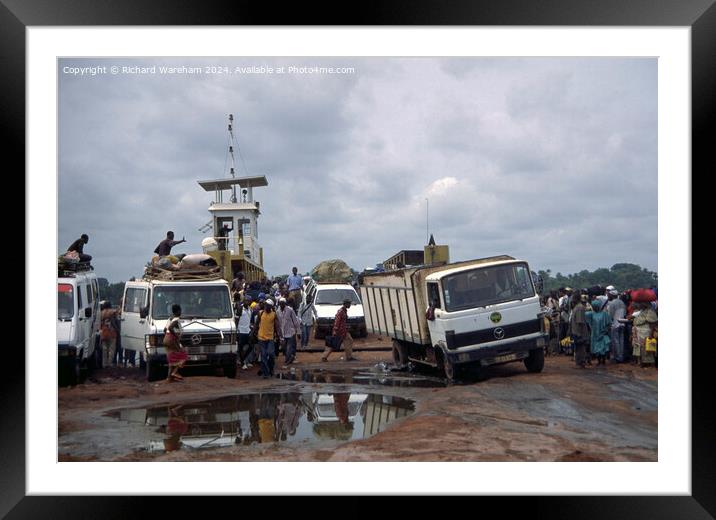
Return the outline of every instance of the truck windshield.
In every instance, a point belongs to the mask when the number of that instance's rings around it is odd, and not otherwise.
[[[326,289],[322,290],[318,290],[316,296],[315,304],[334,305],[341,305],[345,299],[349,299],[352,304],[359,304],[361,303],[357,296],[356,292],[352,289]]]
[[[74,292],[71,284],[60,284],[58,286],[58,319],[71,319],[74,315]]]
[[[527,265],[522,263],[479,268],[450,275],[443,278],[443,288],[446,307],[446,311],[454,311],[486,306],[509,301],[528,298],[535,295],[534,289]]]
[[[156,319],[168,319],[172,314],[171,310],[173,304],[180,304],[182,311],[181,317],[187,319],[206,318],[210,319],[229,318],[233,317],[228,287],[222,286],[157,286],[154,292],[152,308],[152,316]]]

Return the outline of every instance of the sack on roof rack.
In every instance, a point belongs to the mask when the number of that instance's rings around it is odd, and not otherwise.
[[[148,280],[188,281],[193,280],[213,280],[222,279],[222,270],[220,266],[212,267],[194,266],[194,269],[183,269],[179,270],[165,269],[157,265],[148,265],[145,269],[144,278]]]

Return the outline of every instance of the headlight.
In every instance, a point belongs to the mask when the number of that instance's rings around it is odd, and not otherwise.
[[[147,344],[151,347],[156,347],[161,346],[163,345],[163,341],[164,335],[162,334],[157,334],[155,335],[148,335],[147,338]]]

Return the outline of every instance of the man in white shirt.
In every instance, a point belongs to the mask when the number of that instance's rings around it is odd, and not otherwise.
[[[279,322],[279,326],[284,346],[285,365],[290,365],[295,361],[297,340],[297,336],[301,325],[292,307],[287,306],[287,300],[283,297],[279,299],[279,306],[276,311]]]
[[[251,329],[253,324],[253,315],[251,307],[252,299],[250,296],[246,296],[240,304],[236,305],[235,311],[236,313],[236,321],[238,344],[239,361],[243,370],[250,369],[253,365],[252,363],[255,358],[253,348],[249,341]]]
[[[611,331],[610,332],[612,344],[612,358],[614,362],[621,363],[625,361],[624,352],[624,334],[625,324],[620,321],[624,319],[626,314],[626,307],[624,303],[618,296],[618,291],[612,287],[608,294],[607,312],[612,319]]]
[[[301,324],[301,348],[302,350],[307,348],[309,343],[311,331],[313,323],[313,308],[311,299],[308,295],[306,300],[301,302],[298,313],[298,317]]]

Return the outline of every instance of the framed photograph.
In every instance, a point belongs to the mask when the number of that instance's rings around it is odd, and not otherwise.
[[[110,515],[141,505],[140,495],[287,494],[532,495],[525,506],[571,517],[709,518],[715,514],[713,423],[706,373],[714,354],[691,348],[691,170],[702,168],[713,123],[714,2],[626,3],[551,2],[539,8],[524,2],[362,6],[355,19],[293,7],[272,14],[252,6],[122,6],[32,1],[2,5],[3,105],[19,169],[25,167],[26,233],[25,370],[7,370],[3,382],[5,420],[0,510],[10,518],[49,514],[70,518],[100,508]],[[38,309],[58,301],[57,329],[44,325]],[[292,483],[289,489],[263,486],[278,475]],[[326,336],[337,338],[338,349],[324,346]]]

